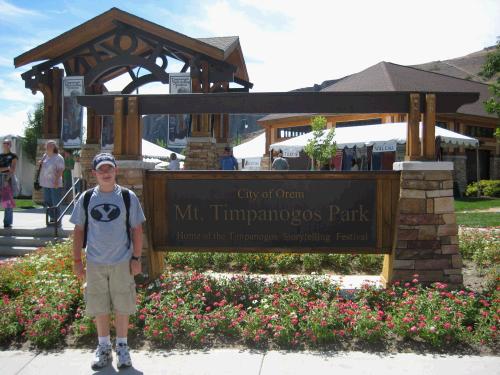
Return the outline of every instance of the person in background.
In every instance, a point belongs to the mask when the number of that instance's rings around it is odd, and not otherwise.
[[[72,188],[73,181],[72,176],[72,171],[74,167],[75,162],[72,155],[71,151],[65,149],[63,153],[64,157],[65,167],[63,175],[63,179],[64,193],[65,193]]]
[[[175,153],[171,153],[170,158],[170,162],[168,166],[168,170],[180,170],[180,163]]]
[[[225,147],[224,150],[223,156],[221,157],[220,164],[220,169],[223,170],[238,170],[238,163],[236,159],[232,154],[232,151],[230,147]]]
[[[288,162],[283,156],[283,151],[280,149],[277,156],[273,162],[272,165],[272,169],[275,170],[289,170],[289,166]]]
[[[80,180],[75,186],[75,192],[78,193],[82,192],[82,190],[83,180],[82,182],[83,176],[82,169],[80,159],[80,155],[77,153],[75,156],[75,160],[73,170],[73,183],[80,179]]]
[[[121,186],[116,183],[117,166],[113,154],[102,153],[95,156],[92,165],[92,173],[97,181],[97,186],[85,192],[78,200],[70,219],[71,223],[75,224],[73,246],[73,271],[80,280],[85,279],[85,312],[87,316],[95,317],[98,345],[91,363],[92,370],[98,370],[107,366],[112,357],[112,346],[110,336],[110,314],[114,312],[114,324],[116,331],[116,344],[115,349],[118,369],[132,366],[128,343],[129,316],[137,311],[135,276],[142,272],[141,262],[143,234],[142,223],[146,220],[139,201],[135,193]],[[86,268],[82,261],[82,249],[87,238],[85,252]]]
[[[65,163],[64,159],[60,154],[56,142],[52,140],[48,140],[45,145],[46,151],[42,158],[38,163],[41,165],[40,174],[40,186],[43,188],[44,204],[46,208],[54,207],[58,204],[61,198],[61,192],[63,184],[62,176],[65,169]],[[59,215],[59,209],[55,209],[53,210],[49,210],[49,215],[51,224],[55,224]]]
[[[359,167],[357,163],[356,158],[353,158],[352,160],[351,169],[349,170],[354,171],[359,171]]]
[[[0,178],[1,200],[2,206],[4,209],[4,228],[11,228],[13,223],[13,208],[15,207],[15,203],[13,195],[13,183],[15,176],[16,167],[18,158],[17,155],[11,152],[12,143],[10,139],[4,139],[2,146],[2,153],[0,153]]]

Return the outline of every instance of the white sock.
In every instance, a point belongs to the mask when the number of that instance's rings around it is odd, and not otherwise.
[[[127,337],[117,337],[116,340],[116,345],[123,344],[127,345]]]
[[[102,337],[98,337],[99,346],[100,345],[111,345],[110,336],[108,335],[109,336]]]

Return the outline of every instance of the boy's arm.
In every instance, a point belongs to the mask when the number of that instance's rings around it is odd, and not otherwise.
[[[133,256],[138,257],[140,258],[142,254],[142,250],[143,238],[142,239],[143,231],[142,224],[139,225],[131,229],[133,248]]]
[[[84,233],[84,227],[79,225],[75,225],[73,236],[73,269],[75,274],[78,278],[82,279],[84,275],[84,270],[82,260],[82,252],[81,250],[83,245]]]
[[[130,271],[133,276],[140,274],[142,271],[142,265],[140,260],[142,252],[142,245],[143,241],[142,236],[143,233],[142,224],[140,224],[135,227],[131,228],[132,241],[133,245],[133,256],[139,258],[139,260],[132,259],[130,262]]]

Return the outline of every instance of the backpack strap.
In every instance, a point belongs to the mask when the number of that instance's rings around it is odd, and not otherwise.
[[[130,207],[131,203],[130,198],[130,193],[129,189],[122,187],[121,186],[121,190],[122,198],[123,198],[126,210],[126,229],[128,241],[128,247],[130,247],[131,241],[131,236],[130,231],[131,233],[130,220],[129,222],[130,216]]]
[[[83,205],[84,210],[85,214],[84,231],[84,237],[83,244],[82,248],[86,248],[87,242],[88,222],[88,209],[90,201],[90,199],[94,191],[94,187],[84,192]]]

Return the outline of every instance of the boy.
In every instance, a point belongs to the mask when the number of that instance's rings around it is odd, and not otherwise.
[[[75,274],[81,279],[86,276],[85,298],[87,315],[95,317],[98,335],[98,344],[91,366],[95,371],[104,367],[111,361],[110,316],[112,309],[115,315],[117,368],[130,367],[131,363],[127,339],[129,315],[136,312],[136,294],[134,276],[141,273],[142,227],[145,218],[137,196],[132,192],[116,184],[116,163],[112,154],[102,153],[93,158],[92,173],[97,179],[97,186],[83,194],[79,199],[70,220],[75,225],[73,251]],[[81,250],[84,245],[85,233],[87,238],[86,255],[86,273],[82,264]]]

